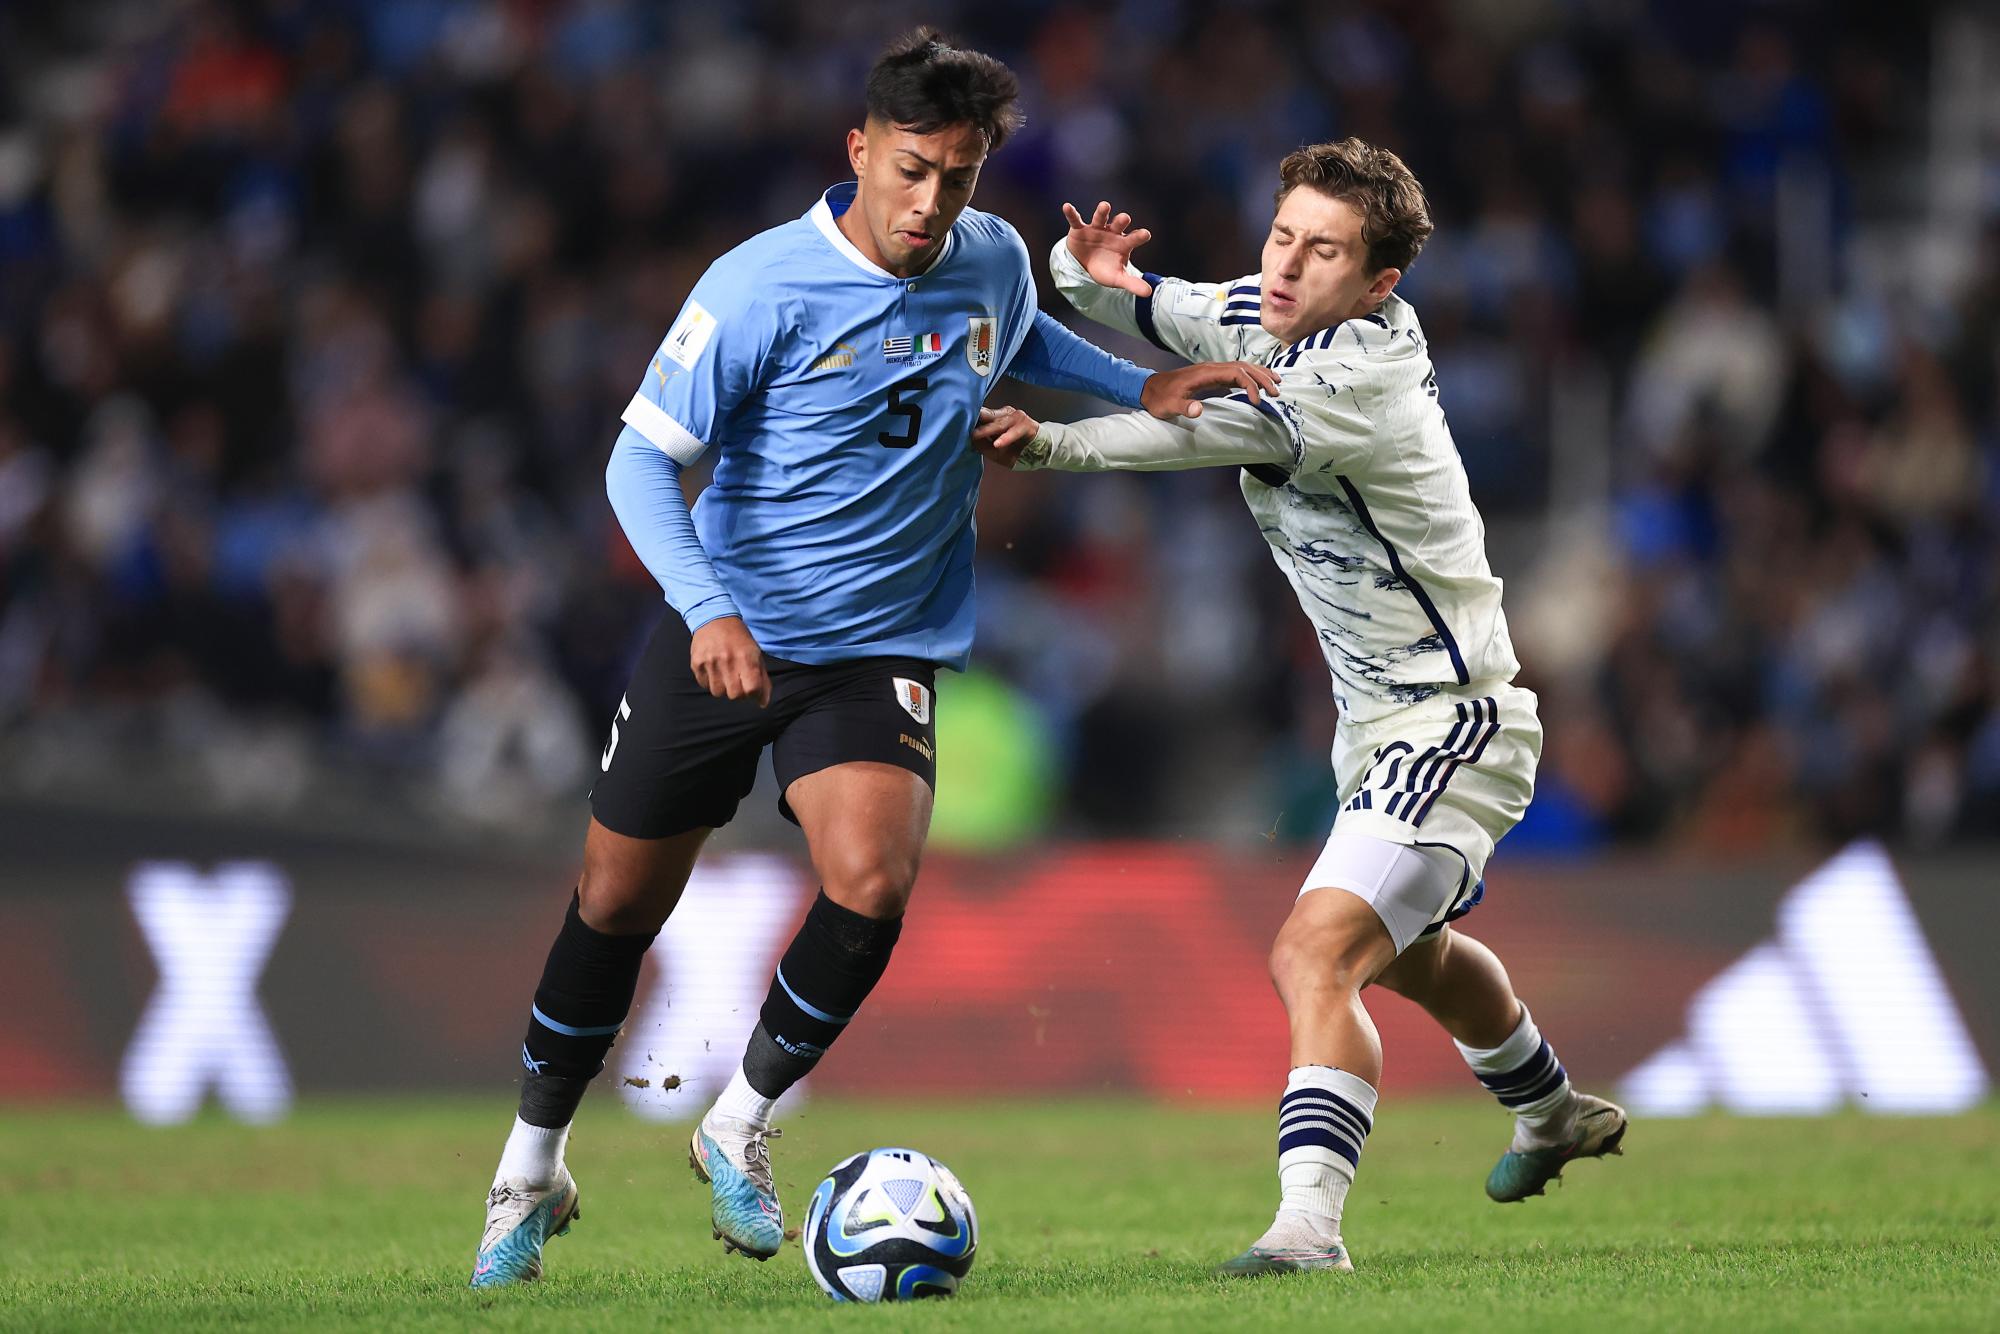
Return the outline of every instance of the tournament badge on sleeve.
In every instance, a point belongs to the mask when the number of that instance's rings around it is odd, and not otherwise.
[[[983,377],[990,375],[993,369],[997,334],[997,318],[992,316],[971,316],[969,320],[969,333],[967,345],[967,359],[975,373]]]
[[[707,345],[718,326],[718,320],[696,301],[689,300],[667,337],[663,349],[667,357],[686,369],[693,370],[698,357]]]

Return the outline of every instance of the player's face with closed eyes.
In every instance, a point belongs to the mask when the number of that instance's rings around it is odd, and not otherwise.
[[[986,152],[985,138],[969,124],[948,126],[933,134],[919,135],[872,118],[863,130],[850,131],[848,148],[859,185],[854,211],[861,213],[870,245],[856,244],[888,271],[905,277],[932,264],[953,224],[970,202]]]
[[[1279,205],[1262,255],[1262,328],[1287,343],[1375,309],[1391,291],[1402,274],[1394,267],[1371,271],[1362,234],[1362,215],[1351,205],[1307,186],[1293,189]]]

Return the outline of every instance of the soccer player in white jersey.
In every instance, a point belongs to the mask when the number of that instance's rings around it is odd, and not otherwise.
[[[1340,1234],[1342,1208],[1376,1111],[1383,1053],[1360,992],[1378,984],[1421,1004],[1453,1038],[1475,1075],[1517,1117],[1512,1143],[1487,1180],[1487,1194],[1503,1203],[1538,1194],[1569,1160],[1617,1151],[1627,1123],[1621,1108],[1575,1090],[1490,949],[1447,925],[1480,901],[1487,857],[1528,806],[1542,740],[1534,693],[1511,684],[1518,668],[1467,479],[1442,413],[1425,337],[1414,312],[1393,290],[1433,229],[1422,187],[1396,155],[1355,139],[1306,147],[1285,158],[1260,274],[1217,285],[1142,274],[1129,258],[1151,235],[1102,203],[1088,222],[1066,204],[1071,230],[1050,261],[1059,288],[1082,313],[1192,360],[1261,360],[1280,374],[1279,396],[1255,405],[1237,394],[1180,423],[1127,415],[1045,426],[1014,409],[986,410],[975,438],[988,456],[1011,466],[1088,472],[1240,465],[1242,494],[1318,635],[1341,710],[1332,755],[1340,803],[1333,829],[1269,955],[1272,975],[1290,1017],[1292,1067],[1279,1106],[1280,1207],[1271,1228],[1223,1271],[1249,1274],[1352,1267]]]

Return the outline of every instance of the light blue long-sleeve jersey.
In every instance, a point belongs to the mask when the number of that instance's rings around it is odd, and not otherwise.
[[[930,270],[898,279],[862,256],[835,224],[855,196],[850,183],[834,187],[802,218],[760,234],[719,258],[698,282],[625,412],[606,478],[612,503],[630,540],[692,630],[721,615],[739,615],[766,653],[807,664],[906,654],[962,669],[969,656],[973,626],[973,516],[982,464],[968,444],[979,407],[999,375],[1088,392],[1136,408],[1147,372],[1094,348],[1037,310],[1028,252],[1011,225],[971,209],[958,219]],[[677,473],[709,447],[718,450],[714,475],[688,519]]]

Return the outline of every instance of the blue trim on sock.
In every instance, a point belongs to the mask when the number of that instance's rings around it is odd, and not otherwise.
[[[1309,1097],[1323,1099],[1344,1110],[1357,1120],[1365,1132],[1372,1131],[1372,1119],[1355,1104],[1338,1094],[1324,1088],[1308,1086],[1289,1091],[1281,1097],[1280,1112],[1281,1118],[1287,1109],[1287,1104]]]
[[[1277,1143],[1280,1156],[1296,1148],[1311,1147],[1326,1148],[1344,1159],[1357,1168],[1360,1148],[1329,1132],[1319,1129],[1305,1129],[1282,1135]]]
[[[1351,1113],[1337,1108],[1296,1106],[1281,1114],[1279,1129],[1281,1135],[1315,1122],[1326,1124],[1358,1141],[1365,1140],[1369,1131],[1358,1122]]]
[[[1558,1064],[1549,1043],[1544,1039],[1534,1054],[1519,1065],[1503,1072],[1478,1075],[1480,1082],[1496,1094],[1506,1093],[1542,1081],[1550,1068]]]
[[[799,1009],[810,1017],[830,1024],[843,1025],[851,1021],[853,1016],[838,1016],[818,1008],[805,1001],[787,982],[780,966],[775,973],[775,978],[787,995]]]
[[[1525,1106],[1540,1101],[1556,1092],[1567,1080],[1566,1070],[1558,1064],[1544,1082],[1526,1092],[1499,1096],[1499,1100],[1506,1106],[1513,1107]]]
[[[583,1027],[571,1026],[555,1021],[531,1004],[531,1014],[534,1019],[548,1029],[559,1034],[575,1037],[592,1037],[613,1035],[619,1032],[623,1024],[623,1020],[609,1026]]]

